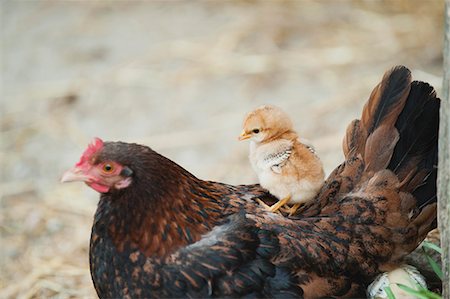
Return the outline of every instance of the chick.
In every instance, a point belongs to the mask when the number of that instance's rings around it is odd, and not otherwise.
[[[261,185],[280,200],[270,207],[270,211],[274,212],[287,204],[293,204],[289,211],[292,216],[301,204],[310,201],[316,196],[324,181],[324,173],[322,163],[315,153],[313,148],[300,142],[298,135],[293,129],[292,123],[288,115],[278,107],[266,105],[258,108],[247,115],[243,124],[243,130],[238,140],[250,139],[250,152],[249,157],[251,164],[257,175]]]

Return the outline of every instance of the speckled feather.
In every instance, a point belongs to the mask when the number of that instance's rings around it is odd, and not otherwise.
[[[405,255],[412,251],[433,227],[436,219],[435,176],[437,161],[437,123],[430,124],[419,133],[418,140],[427,147],[410,147],[413,130],[421,123],[428,123],[431,119],[438,119],[439,101],[425,83],[410,83],[409,69],[398,67],[387,73],[372,95],[363,113],[363,120],[351,123],[344,141],[345,161],[332,172],[314,201],[308,203],[292,217],[270,213],[256,203],[256,197],[268,202],[277,201],[257,185],[235,186],[199,180],[176,164],[144,146],[117,142],[108,142],[96,157],[97,161],[114,160],[133,170],[133,183],[127,188],[101,195],[92,230],[90,250],[91,275],[100,298],[119,297],[125,298],[200,297],[281,297],[364,296],[365,288],[377,274],[395,267]],[[408,103],[418,101],[425,102],[421,109],[414,109]],[[380,148],[392,152],[375,157]],[[366,143],[371,138],[370,144],[374,149],[366,149]],[[391,146],[397,131],[397,143]]]

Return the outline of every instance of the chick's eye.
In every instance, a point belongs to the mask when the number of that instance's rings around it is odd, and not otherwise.
[[[256,134],[257,134],[261,131],[258,129],[253,129],[252,132]]]
[[[110,173],[114,170],[114,166],[112,164],[108,163],[107,163],[103,165],[103,171],[106,173]]]

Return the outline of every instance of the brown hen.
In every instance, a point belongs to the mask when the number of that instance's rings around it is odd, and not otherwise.
[[[400,66],[388,71],[380,84],[376,86],[364,108],[361,119],[353,121],[348,128],[343,145],[346,160],[333,171],[314,200],[306,203],[293,218],[268,212],[256,202],[256,197],[272,204],[275,200],[258,185],[236,186],[200,180],[176,164],[145,146],[120,142],[104,142],[97,140],[90,145],[74,168],[64,174],[62,181],[84,181],[101,194],[92,230],[90,249],[91,275],[100,298],[223,297],[299,297],[310,298],[326,296],[348,297],[363,296],[366,287],[376,275],[399,265],[403,257],[413,250],[436,224],[436,190],[437,138],[439,118],[439,102],[432,87],[422,82],[411,82],[410,70]]]

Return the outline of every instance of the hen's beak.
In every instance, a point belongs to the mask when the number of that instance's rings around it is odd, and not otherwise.
[[[69,182],[77,181],[81,181],[85,182],[89,180],[89,176],[85,174],[83,170],[77,167],[73,167],[64,173],[62,177],[60,182],[62,183]]]
[[[245,140],[251,138],[251,134],[249,134],[244,131],[242,131],[242,132],[239,137],[238,136],[239,141]]]

